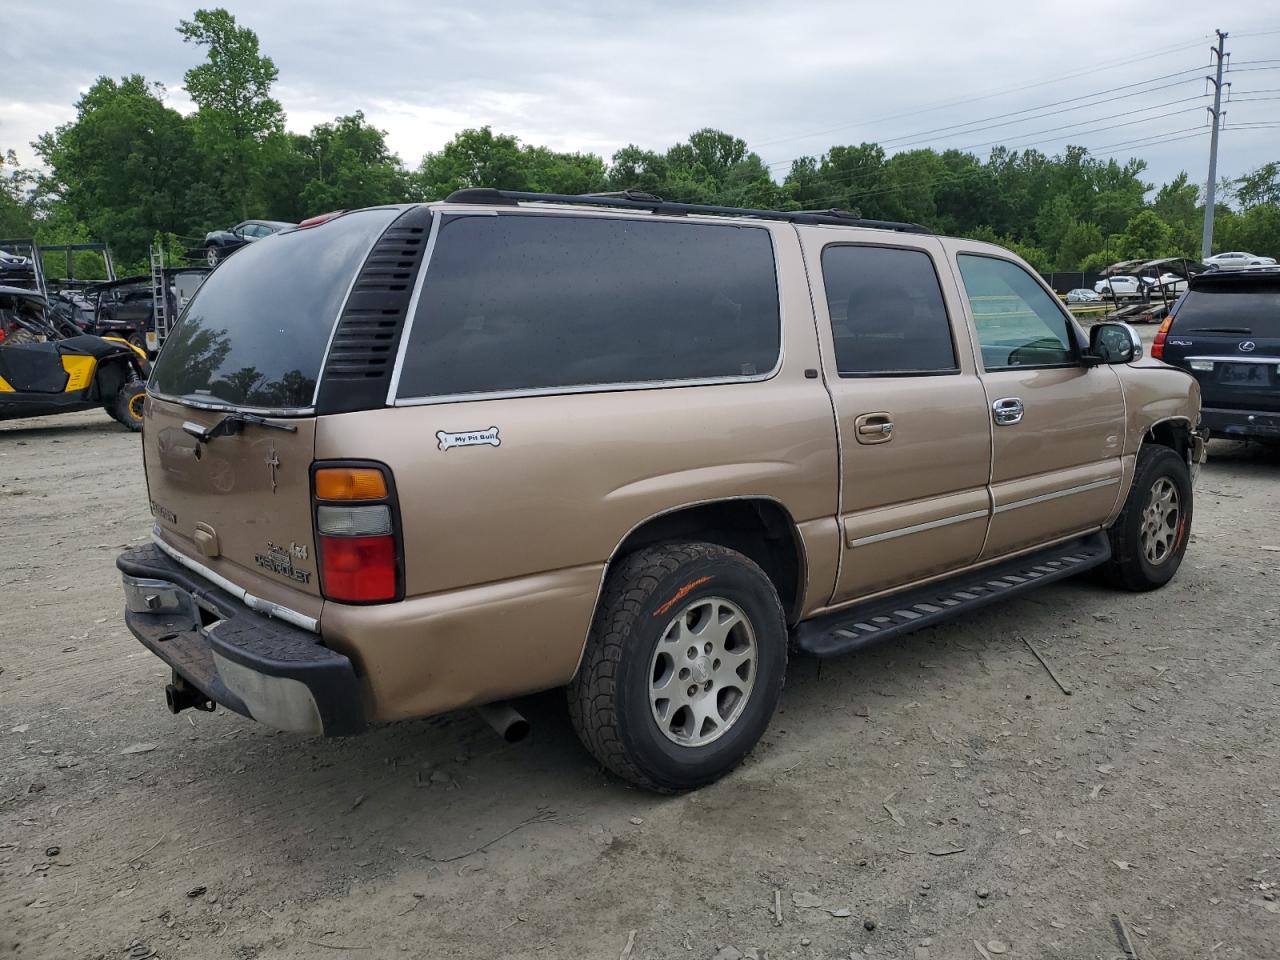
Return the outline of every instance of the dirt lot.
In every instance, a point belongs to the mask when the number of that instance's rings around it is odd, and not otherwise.
[[[794,659],[780,712],[765,740],[735,776],[693,795],[663,799],[629,789],[601,773],[576,743],[557,694],[524,703],[535,730],[526,743],[506,747],[471,713],[379,729],[352,742],[297,739],[226,713],[169,715],[163,708],[164,669],[124,631],[114,555],[150,530],[137,440],[99,413],[0,424],[0,597],[0,955],[33,958],[556,957],[645,958],[842,957],[982,960],[975,940],[993,957],[1113,958],[1122,955],[1109,917],[1122,916],[1143,959],[1280,957],[1280,570],[1280,455],[1218,442],[1199,481],[1194,541],[1180,575],[1168,589],[1139,597],[1071,581],[869,654],[826,663]],[[1021,639],[1040,650],[1074,694],[1064,697]]]

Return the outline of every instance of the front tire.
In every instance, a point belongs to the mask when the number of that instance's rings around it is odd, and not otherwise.
[[[1108,532],[1113,556],[1103,568],[1104,575],[1113,585],[1135,592],[1151,590],[1163,586],[1174,576],[1185,554],[1193,515],[1193,496],[1189,468],[1185,460],[1174,449],[1154,444],[1145,444],[1138,453],[1133,482],[1121,513]]]
[[[206,260],[209,267],[216,267],[222,258],[220,250],[216,245],[211,244],[206,247]]]
[[[786,668],[787,634],[783,611],[774,585],[756,564],[740,553],[709,543],[685,542],[654,545],[627,556],[609,573],[578,673],[568,688],[569,713],[581,741],[606,768],[629,782],[660,793],[686,790],[712,783],[733,769],[755,745],[767,727],[780,696]]]

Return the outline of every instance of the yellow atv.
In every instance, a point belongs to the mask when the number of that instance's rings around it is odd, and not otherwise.
[[[145,384],[150,368],[145,351],[121,338],[86,335],[73,325],[50,314],[44,297],[34,290],[0,286],[0,420],[48,415],[100,407],[131,431],[142,430]]]

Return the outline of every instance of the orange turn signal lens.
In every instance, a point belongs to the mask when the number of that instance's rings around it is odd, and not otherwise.
[[[388,493],[385,477],[380,470],[373,468],[342,467],[316,469],[314,476],[315,497],[319,500],[333,501],[374,500],[386,499]]]

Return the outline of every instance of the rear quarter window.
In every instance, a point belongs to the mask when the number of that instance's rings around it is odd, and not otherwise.
[[[353,279],[375,241],[402,210],[377,207],[342,216],[313,228],[285,233],[245,246],[218,266],[198,288],[162,348],[151,376],[150,390],[167,397],[267,409],[308,408],[313,404],[317,380],[331,333]]]
[[[458,216],[443,221],[413,319],[397,390],[398,399],[434,398],[522,391],[552,391],[714,379],[756,378],[770,374],[778,363],[781,343],[778,291],[770,233],[758,227],[553,215]]]

